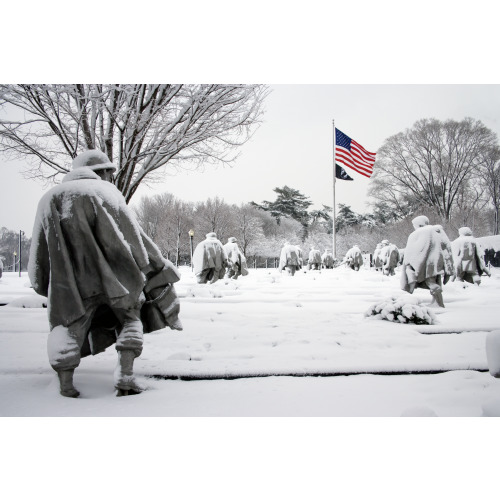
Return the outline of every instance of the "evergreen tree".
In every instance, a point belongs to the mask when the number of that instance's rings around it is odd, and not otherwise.
[[[277,223],[280,224],[282,218],[289,217],[301,223],[308,222],[309,216],[307,210],[312,203],[307,197],[298,191],[285,185],[283,188],[275,188],[273,191],[278,195],[275,201],[263,201],[261,205],[251,201],[252,205],[262,210],[267,211],[275,218]]]

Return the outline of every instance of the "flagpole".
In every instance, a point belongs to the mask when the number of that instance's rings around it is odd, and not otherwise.
[[[332,242],[333,248],[332,252],[333,254],[333,258],[336,259],[336,240],[335,221],[336,217],[335,198],[336,170],[335,145],[335,123],[332,119],[333,129],[333,213],[332,222],[333,220],[332,229],[333,240]]]

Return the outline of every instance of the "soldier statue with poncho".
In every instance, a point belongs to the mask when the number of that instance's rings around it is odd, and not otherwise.
[[[177,330],[182,329],[178,316],[179,304],[173,286],[180,278],[179,272],[172,263],[163,257],[158,248],[143,232],[121,193],[109,180],[116,168],[102,151],[88,150],[73,159],[72,171],[66,175],[61,183],[47,192],[39,201],[33,232],[28,271],[34,291],[47,298],[50,331],[47,343],[49,362],[58,375],[61,395],[69,397],[78,397],[79,393],[73,385],[73,374],[82,357],[101,352],[114,343],[118,352],[118,364],[115,374],[115,387],[119,396],[142,392],[133,375],[133,361],[141,354],[143,346],[143,320],[147,321],[152,318],[141,318],[141,308],[148,303],[161,302],[165,313],[161,327],[168,326]]]

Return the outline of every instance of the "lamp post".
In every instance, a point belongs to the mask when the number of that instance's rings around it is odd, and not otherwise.
[[[19,235],[19,277],[21,277],[22,258],[22,251],[21,240],[23,234],[24,236],[24,231],[20,230]]]
[[[14,274],[16,270],[16,261],[17,253],[15,250],[13,253],[13,270]]]
[[[190,245],[191,263],[191,269],[193,272],[193,244],[194,230],[192,229],[188,232],[190,239]]]

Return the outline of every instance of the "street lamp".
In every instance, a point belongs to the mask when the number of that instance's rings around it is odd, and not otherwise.
[[[24,236],[24,231],[20,230],[19,235],[19,277],[21,277],[21,272],[22,258],[22,254],[21,239],[23,234]]]
[[[14,274],[16,270],[16,261],[17,253],[15,250],[13,253],[13,270]]]
[[[194,230],[192,229],[190,229],[188,233],[190,238],[190,245],[191,263],[191,269],[193,272],[193,244]]]

